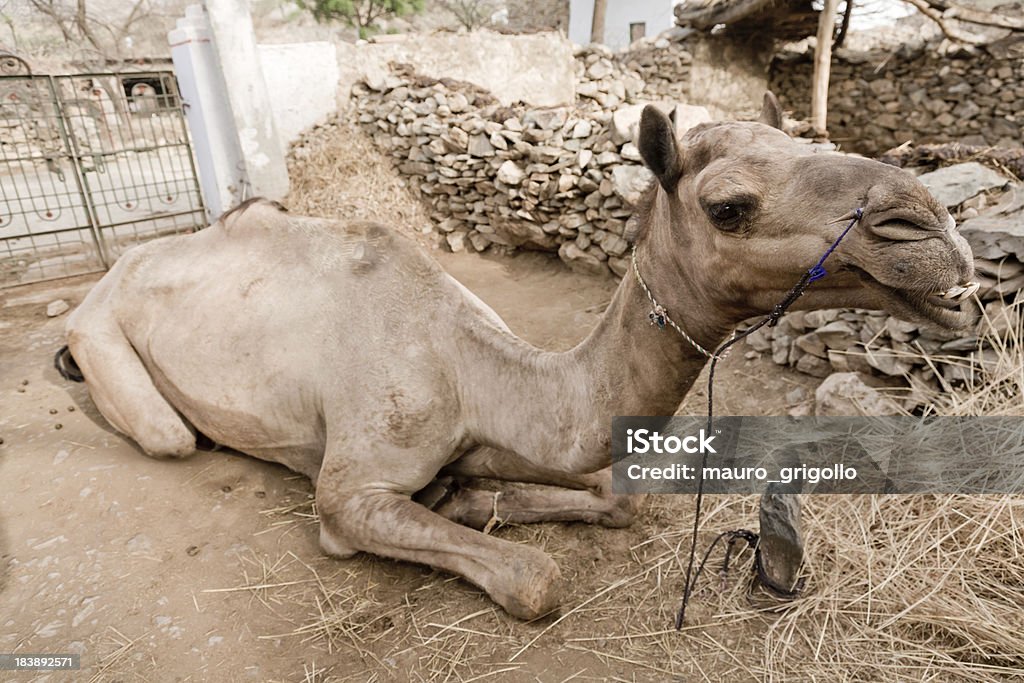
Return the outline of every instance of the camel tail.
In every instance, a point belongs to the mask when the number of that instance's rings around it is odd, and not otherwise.
[[[66,345],[59,349],[54,358],[54,366],[58,372],[64,379],[75,382],[83,382],[85,378],[70,352],[69,347]]]

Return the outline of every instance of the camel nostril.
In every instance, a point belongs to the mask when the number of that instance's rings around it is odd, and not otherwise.
[[[942,229],[938,226],[927,225],[904,219],[891,219],[870,224],[869,228],[871,232],[880,237],[896,241],[912,241],[921,240],[936,236]]]
[[[901,261],[895,262],[894,269],[898,274],[904,275],[909,273],[911,269],[909,264],[905,261]]]

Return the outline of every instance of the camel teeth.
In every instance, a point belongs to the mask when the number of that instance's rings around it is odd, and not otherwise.
[[[980,283],[971,281],[965,284],[964,289],[957,298],[961,301],[967,300],[972,296],[978,291],[980,287]]]
[[[963,286],[958,285],[950,288],[942,294],[942,298],[948,300],[954,299],[959,297],[967,288]]]

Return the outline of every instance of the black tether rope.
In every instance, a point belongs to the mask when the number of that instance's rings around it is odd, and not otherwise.
[[[772,591],[784,597],[792,597],[799,591],[777,586],[764,574],[759,555],[757,534],[746,530],[723,532],[711,543],[696,573],[693,572],[698,534],[701,516],[704,485],[704,472],[708,456],[706,448],[701,457],[694,522],[683,598],[675,623],[676,631],[682,628],[689,601],[698,579],[713,549],[722,538],[729,536],[729,544],[722,572],[726,572],[734,543],[742,537],[755,551],[755,559],[759,578]],[[849,224],[824,253],[817,263],[805,272],[797,283],[766,317],[745,330],[736,334],[717,348],[711,358],[707,388],[707,416],[706,433],[711,433],[713,425],[713,391],[716,366],[723,353],[736,343],[766,325],[774,327],[785,312],[804,292],[811,284],[827,275],[823,264],[863,215],[863,208],[857,208]]]

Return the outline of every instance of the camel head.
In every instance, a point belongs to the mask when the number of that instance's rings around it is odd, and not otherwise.
[[[776,99],[768,92],[759,122],[706,123],[691,129],[678,141],[670,118],[651,105],[642,112],[638,145],[643,159],[656,178],[632,221],[640,271],[661,303],[696,334],[709,338],[751,316],[767,313],[820,258],[861,208],[863,216],[824,264],[829,275],[810,286],[794,307],[807,309],[849,307],[884,309],[901,317],[936,323],[947,328],[963,328],[975,318],[972,253],[949,214],[909,172],[871,160],[819,151],[793,140],[781,131],[781,114]]]

